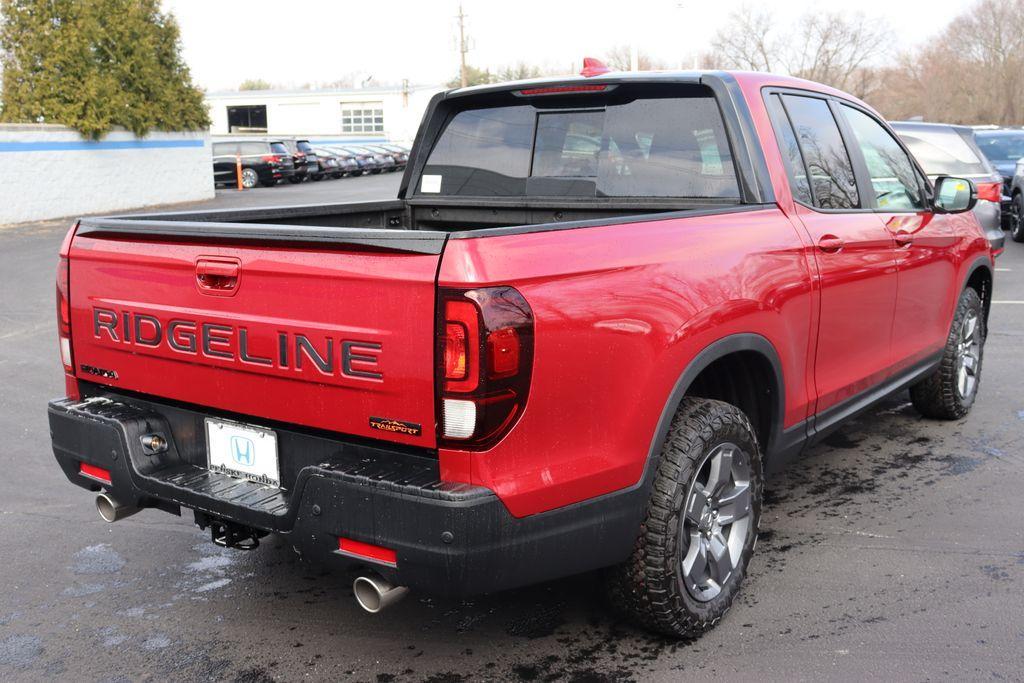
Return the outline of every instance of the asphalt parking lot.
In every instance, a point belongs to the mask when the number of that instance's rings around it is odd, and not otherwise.
[[[98,519],[90,494],[67,483],[50,454],[45,402],[63,391],[54,327],[54,267],[67,220],[0,229],[0,515],[0,678],[7,680],[397,680],[668,680],[724,677],[731,680],[858,679],[1020,679],[1024,670],[1024,396],[1020,343],[1024,343],[1024,246],[1010,242],[999,262],[980,396],[970,417],[952,424],[924,421],[901,394],[842,430],[769,483],[759,544],[742,597],[719,627],[694,643],[669,642],[612,619],[605,608],[598,579],[591,575],[463,602],[413,595],[383,615],[368,615],[355,605],[348,576],[327,574],[298,561],[284,540],[270,538],[254,553],[215,548],[190,520],[150,510],[111,526]],[[390,175],[246,191],[220,190],[211,207],[372,199],[393,197],[400,178]]]

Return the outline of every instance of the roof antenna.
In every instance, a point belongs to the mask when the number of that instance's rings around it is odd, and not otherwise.
[[[583,62],[583,68],[579,74],[587,78],[601,75],[609,72],[612,70],[601,61],[595,58],[589,57],[584,57]]]

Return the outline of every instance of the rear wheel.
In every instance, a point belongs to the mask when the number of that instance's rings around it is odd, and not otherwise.
[[[298,184],[302,182],[303,178],[303,176],[293,175],[288,177],[288,181],[293,184]]]
[[[960,297],[939,367],[929,376],[911,387],[910,394],[914,407],[925,417],[949,420],[961,418],[969,412],[977,395],[980,384],[984,345],[986,334],[983,303],[976,290],[967,287]]]
[[[1014,196],[1011,204],[1011,208],[1009,224],[1011,237],[1015,242],[1024,242],[1024,193],[1019,193]]]
[[[715,626],[730,608],[744,578],[756,538],[762,495],[762,461],[756,437],[747,416],[735,406],[715,400],[685,398],[674,420],[661,454],[646,515],[630,560],[608,571],[609,597],[614,606],[641,626],[676,637],[694,637]]]

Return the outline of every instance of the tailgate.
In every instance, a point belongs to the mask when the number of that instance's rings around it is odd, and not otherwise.
[[[134,225],[83,221],[70,249],[73,353],[78,378],[123,389],[251,416],[252,421],[276,421],[426,447],[435,447],[434,354],[435,278],[444,238],[401,231],[339,229],[334,229],[220,224]]]

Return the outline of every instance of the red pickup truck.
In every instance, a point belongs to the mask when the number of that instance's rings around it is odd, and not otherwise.
[[[149,507],[178,514],[186,507],[219,545],[252,549],[267,532],[283,534],[300,554],[331,566],[364,568],[353,589],[364,608],[377,612],[408,589],[447,595],[477,594],[604,568],[613,604],[645,626],[675,636],[692,636],[718,623],[737,594],[755,544],[765,471],[779,466],[876,401],[907,386],[916,409],[929,418],[961,419],[977,396],[993,274],[991,249],[971,210],[976,193],[971,181],[941,176],[933,184],[879,114],[842,92],[801,80],[745,72],[617,73],[482,86],[441,93],[429,105],[395,201],[80,219],[62,245],[57,284],[59,335],[68,396],[48,404],[54,452],[70,482],[98,493],[97,507],[108,522]]]

